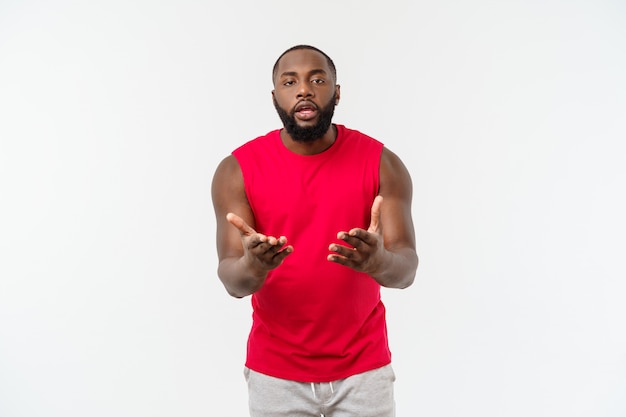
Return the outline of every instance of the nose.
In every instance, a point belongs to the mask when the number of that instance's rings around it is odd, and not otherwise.
[[[313,95],[313,91],[310,84],[308,83],[304,82],[306,83],[300,83],[298,88],[297,95],[298,98],[303,98],[312,97]]]

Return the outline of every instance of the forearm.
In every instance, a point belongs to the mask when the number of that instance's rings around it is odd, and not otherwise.
[[[230,295],[237,298],[242,298],[252,294],[261,288],[269,271],[261,269],[254,268],[247,263],[244,257],[240,258],[225,258],[219,263],[218,270],[218,275],[223,284]]]
[[[418,257],[415,250],[411,248],[401,248],[396,250],[386,250],[384,258],[375,271],[370,274],[381,286],[391,288],[398,288],[402,289],[408,287],[413,283],[418,265]]]

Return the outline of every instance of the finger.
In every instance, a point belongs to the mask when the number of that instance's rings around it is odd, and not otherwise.
[[[290,254],[294,251],[292,246],[287,246],[283,248],[274,256],[275,263],[276,262],[279,264]]]
[[[356,269],[358,264],[357,261],[352,259],[345,256],[342,256],[337,253],[332,253],[327,256],[327,260],[331,262],[332,262],[352,268]],[[351,252],[355,252],[357,251],[353,251]]]
[[[332,244],[328,247],[330,251],[335,253],[335,255],[338,255],[342,257],[351,259],[355,257],[357,255],[357,251],[356,248],[347,247],[342,245]]]
[[[227,221],[237,228],[243,234],[247,235],[251,235],[257,232],[251,227],[239,216],[233,213],[228,213],[226,216]]]
[[[364,245],[370,246],[371,245],[375,245],[377,241],[374,232],[358,228],[354,228],[347,233],[341,232],[336,236],[340,239],[359,250],[365,249]]]
[[[267,236],[257,233],[253,235],[250,241],[250,248],[254,248],[256,253],[261,255],[266,254],[273,256],[280,251],[287,248],[283,246],[287,243],[286,237],[282,236],[278,238],[271,236]]]
[[[286,246],[282,248],[276,246],[272,247],[268,247],[267,245],[261,245],[255,249],[251,252],[256,256],[258,260],[271,269],[276,267],[281,264],[288,255],[293,252],[293,246]],[[266,247],[262,250],[261,246]]]
[[[380,233],[381,208],[383,200],[383,196],[377,195],[372,205],[371,210],[371,218],[370,225],[368,231],[372,233]]]
[[[287,243],[287,239],[285,236],[281,236],[277,238],[273,236],[265,236],[265,242],[275,248],[275,250],[279,250],[281,248]]]
[[[283,246],[286,242],[286,239],[282,238],[282,237],[278,239],[272,236],[267,236],[265,242],[265,247],[267,252],[271,252],[275,253],[279,251]]]

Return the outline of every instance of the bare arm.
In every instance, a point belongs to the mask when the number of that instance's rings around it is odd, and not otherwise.
[[[257,233],[254,229],[255,225],[255,220],[246,196],[242,174],[238,163],[232,155],[225,158],[217,168],[212,181],[212,196],[217,226],[217,249],[219,262],[218,275],[230,295],[239,298],[252,294],[262,287],[268,272],[279,265],[287,255],[293,251],[292,246],[285,246],[288,240],[283,236],[278,238]]]
[[[329,260],[369,274],[382,286],[394,288],[406,288],[413,283],[418,264],[415,241],[415,235],[411,212],[412,194],[412,182],[408,171],[402,162],[394,153],[384,148],[381,158],[379,195],[372,204],[370,225],[368,230],[356,228],[346,232],[341,230],[337,236],[351,246],[331,244],[328,249],[332,252],[328,257]]]

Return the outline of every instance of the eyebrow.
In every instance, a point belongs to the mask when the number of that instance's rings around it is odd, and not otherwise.
[[[308,72],[309,77],[310,76],[316,74],[320,74],[327,75],[326,71],[322,69],[314,69]],[[297,76],[298,74],[297,72],[293,71],[287,71],[280,74],[279,77],[292,76]]]

